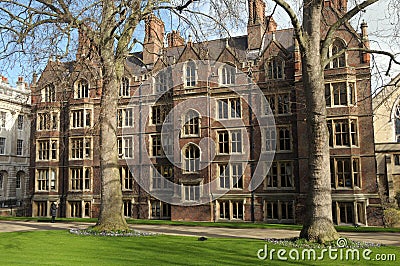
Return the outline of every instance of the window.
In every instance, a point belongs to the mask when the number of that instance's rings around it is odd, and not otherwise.
[[[5,154],[6,144],[6,138],[4,138],[0,137],[0,154]]]
[[[87,159],[91,158],[92,149],[91,138],[89,137],[81,137],[79,138],[70,138],[70,154],[71,154],[70,158],[73,159]]]
[[[131,108],[126,108],[124,109],[118,109],[117,112],[117,126],[120,127],[132,127],[133,125],[133,109]]]
[[[270,127],[264,129],[264,134],[265,138],[264,145],[264,151],[274,151],[276,148],[276,151],[290,151],[291,149],[291,133],[290,126],[277,126],[276,128]]]
[[[0,172],[0,190],[3,189],[4,176],[3,172]]]
[[[270,59],[267,65],[268,73],[268,79],[283,79],[284,77],[284,61],[282,58],[278,57],[273,57],[275,58]]]
[[[199,134],[199,113],[193,110],[189,110],[185,115],[184,119],[183,134],[185,136],[198,136]]]
[[[197,146],[193,144],[189,144],[184,150],[183,154],[184,162],[184,171],[190,173],[196,172],[200,170],[200,150]]]
[[[38,113],[37,116],[37,127],[38,131],[49,130],[57,130],[58,128],[58,121],[59,116],[58,112],[44,112],[42,113]]]
[[[130,200],[124,200],[123,202],[124,216],[127,217],[132,217],[132,201]]]
[[[1,111],[0,114],[0,126],[1,128],[5,128],[6,124],[6,112]]]
[[[53,139],[47,139],[45,140],[38,140],[37,143],[37,159],[40,160],[57,160],[57,151],[58,151],[57,147],[58,141]]]
[[[393,154],[394,160],[394,165],[396,165],[396,166],[400,165],[400,154]]]
[[[221,99],[217,101],[218,103],[218,118],[221,119],[228,119],[241,118],[241,103],[240,98],[236,98],[232,99]]]
[[[365,206],[363,202],[333,202],[332,206],[332,210],[333,222],[337,224],[365,224]]]
[[[341,106],[354,105],[356,102],[356,97],[355,82],[339,82],[335,83],[331,83],[325,84],[325,94],[326,106],[328,107],[337,106]]]
[[[122,77],[120,89],[119,94],[120,97],[129,97],[130,95],[130,88],[129,79],[125,77]]]
[[[275,151],[276,147],[276,128],[274,127],[269,127],[264,129],[265,138],[265,142],[264,150],[267,151]]]
[[[82,202],[80,201],[69,201],[70,213],[70,217],[82,217]]]
[[[399,143],[400,141],[400,104],[397,104],[395,108],[394,116],[395,120],[394,124],[395,128],[395,141]]]
[[[184,196],[184,200],[187,201],[199,201],[200,197],[200,186],[198,185],[183,185]]]
[[[122,189],[125,190],[132,190],[133,188],[133,176],[128,166],[123,166],[119,168],[119,172],[121,184]]]
[[[293,169],[292,162],[288,161],[276,161],[278,162],[273,162],[270,167],[269,171],[265,180],[265,189],[276,188],[278,189],[283,188],[288,189],[294,188],[293,175]]]
[[[80,128],[89,127],[91,126],[92,116],[92,110],[90,109],[78,109],[76,110],[71,110],[71,128]]]
[[[233,130],[231,131],[219,131],[217,132],[218,140],[218,153],[221,154],[242,153],[242,134],[241,130]]]
[[[168,189],[172,188],[173,169],[172,165],[157,165],[157,166],[151,170],[153,170],[152,187],[153,190],[160,189]]]
[[[16,189],[20,189],[21,187],[21,176],[17,175],[16,178]]]
[[[220,164],[219,166],[218,164],[219,170],[219,180],[220,188],[225,189],[242,189],[243,187],[243,177],[242,179],[243,173],[242,164]]]
[[[43,201],[36,201],[35,204],[37,209],[36,210],[36,216],[42,217],[47,216],[47,202],[45,201],[41,202]]]
[[[194,87],[196,84],[196,66],[194,62],[193,61],[189,61],[186,65],[186,69],[185,84],[186,87]]]
[[[123,158],[133,158],[133,138],[131,137],[118,137],[117,140],[119,157],[122,159]]]
[[[55,102],[56,100],[56,95],[55,88],[54,84],[48,84],[50,85],[46,85],[42,90],[41,101],[44,102]]]
[[[357,132],[358,124],[356,119],[333,119],[327,121],[329,136],[329,143],[330,147],[345,146],[358,146],[358,136]]]
[[[56,170],[51,168],[46,168],[42,169],[37,169],[37,178],[36,182],[37,186],[37,191],[43,191],[56,190]]]
[[[17,144],[16,155],[18,156],[22,156],[23,154],[23,140],[19,139],[17,140]]]
[[[345,67],[346,65],[346,53],[342,51],[345,49],[345,45],[343,41],[338,39],[336,39],[333,43],[331,49],[331,55],[332,57],[340,53],[341,53],[338,57],[334,58],[330,63],[331,68],[336,68]]]
[[[293,220],[294,218],[294,208],[293,201],[268,201],[266,202],[265,203],[265,219],[268,220],[279,220],[277,221],[284,220]]]
[[[70,189],[71,191],[75,191],[90,190],[91,182],[91,168],[87,167],[79,167],[77,168],[70,168]]]
[[[158,73],[158,74],[155,78],[155,87],[156,93],[160,93],[165,92],[168,90],[168,80],[167,73],[164,71],[162,71]],[[190,86],[189,84],[188,86]]]
[[[151,107],[151,124],[156,125],[160,125],[164,123],[165,122],[163,121],[168,122],[170,121],[165,121],[166,119],[170,120],[171,119],[168,115],[171,108],[171,106],[169,105],[163,104],[165,105],[156,105]]]
[[[232,66],[228,65],[225,65],[221,68],[220,73],[220,83],[223,85],[230,85],[235,84],[236,68]]]
[[[164,155],[161,140],[161,135],[152,135],[150,136],[151,142],[151,154],[153,157],[157,157],[162,156]]]
[[[269,109],[266,105],[265,110],[265,114],[267,115],[271,115],[271,111],[274,115],[278,114],[279,115],[289,114],[291,113],[290,102],[290,94],[288,93],[281,93],[283,94],[267,95],[265,97],[267,102],[270,108]]]
[[[151,215],[150,215],[152,219],[169,219],[171,215],[171,205],[161,201],[157,200],[152,200],[151,203]]]
[[[18,115],[17,122],[17,128],[18,130],[22,130],[23,128],[24,120],[24,116],[22,115]]]
[[[348,188],[361,187],[360,180],[360,165],[359,158],[330,158],[331,178],[331,184],[332,188]]]
[[[221,219],[234,220],[243,220],[244,218],[244,206],[243,201],[242,201],[220,200],[222,201],[218,201],[219,209],[219,218]]]
[[[74,98],[78,99],[83,98],[88,98],[89,96],[89,85],[87,81],[82,79],[76,84],[75,91],[75,93]]]

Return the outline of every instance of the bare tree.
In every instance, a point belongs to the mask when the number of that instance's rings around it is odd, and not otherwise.
[[[341,14],[337,20],[326,26],[322,25],[323,15],[324,0],[304,0],[302,8],[302,22],[288,2],[283,0],[272,0],[284,9],[289,16],[295,31],[295,36],[300,48],[302,67],[302,76],[303,88],[306,99],[306,115],[308,132],[312,141],[308,144],[310,155],[308,165],[309,191],[307,203],[307,211],[306,216],[300,236],[309,240],[323,242],[334,240],[338,238],[338,234],[334,228],[332,220],[330,172],[329,154],[328,131],[326,120],[327,116],[324,87],[324,71],[325,67],[330,61],[339,56],[347,50],[345,49],[328,59],[328,50],[334,39],[335,33],[352,18],[367,7],[379,1],[375,0],[356,1],[355,6],[348,11]],[[350,48],[368,53],[381,53],[390,56],[391,60],[397,63],[396,59],[392,54],[381,51],[371,51],[367,45],[359,48]],[[320,30],[324,27],[328,27],[324,30]]]
[[[95,71],[98,78],[98,85],[101,96],[99,125],[100,131],[100,144],[99,152],[100,156],[101,190],[101,207],[97,226],[98,230],[123,230],[128,228],[123,215],[121,184],[119,177],[117,137],[117,121],[115,117],[117,110],[119,88],[124,71],[126,60],[135,45],[139,42],[135,37],[135,32],[142,21],[156,10],[165,10],[171,14],[180,15],[179,19],[195,32],[188,15],[198,16],[199,12],[187,12],[190,5],[195,1],[135,0],[98,0],[88,1],[66,0],[41,0],[31,1],[5,0],[0,2],[0,34],[2,38],[2,59],[7,58],[9,63],[21,56],[30,56],[37,67],[46,58],[56,54],[60,58],[66,58],[71,57],[70,50],[77,49],[79,54],[95,63],[89,63],[84,71]],[[206,7],[213,10],[218,7],[220,16],[233,17],[235,13],[233,8],[234,4],[228,6],[228,2],[222,4],[212,0]],[[89,48],[85,53],[79,50],[84,48],[75,46],[77,30]],[[217,17],[205,16],[211,21],[218,21]],[[186,12],[186,17],[178,14]]]

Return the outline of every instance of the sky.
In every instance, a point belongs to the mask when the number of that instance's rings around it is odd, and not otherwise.
[[[381,0],[353,19],[352,24],[359,31],[359,25],[364,19],[368,24],[368,30],[372,49],[385,50],[395,53],[400,53],[400,41],[398,37],[397,43],[392,41],[392,38],[388,37],[392,34],[393,24],[393,19],[390,19],[390,11],[394,11],[388,9],[388,4],[390,0]],[[394,66],[389,77],[385,76],[383,72],[378,73],[377,69],[372,70],[373,74],[372,87],[375,89],[387,83],[398,74],[400,73],[400,66]],[[21,73],[21,68],[18,66],[24,64],[23,60],[21,63],[14,64],[13,68],[4,69],[0,64],[0,70],[2,75],[8,77],[11,84],[14,85],[19,75],[22,75],[29,83],[31,80],[31,76],[28,76],[27,73]],[[187,39],[191,31],[182,21],[175,20],[169,16],[164,19],[166,26],[166,33],[173,29],[179,29]],[[274,14],[274,19],[278,24],[278,28],[287,28],[291,27],[288,17],[284,11],[278,7]],[[374,65],[378,66],[378,69],[385,71],[388,63],[387,57],[383,56],[375,55],[372,61]],[[192,10],[200,9],[205,10],[208,6],[201,1],[192,3]],[[246,27],[238,27],[230,34],[234,36],[242,35],[246,34]],[[287,0],[291,3],[294,10],[300,10],[300,3],[303,1],[295,0]],[[272,0],[266,0],[267,8],[266,13],[270,15],[274,7]],[[142,26],[138,28],[137,36],[143,36],[143,22]],[[357,0],[349,0],[349,6],[353,2]],[[247,16],[247,12],[243,12],[243,16]],[[41,69],[36,70],[39,74]]]

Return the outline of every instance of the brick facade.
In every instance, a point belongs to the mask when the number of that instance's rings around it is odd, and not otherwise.
[[[137,218],[206,221],[237,220],[279,223],[301,223],[307,191],[307,141],[304,107],[305,102],[302,88],[300,59],[292,29],[278,29],[273,19],[265,16],[265,3],[260,0],[250,0],[249,11],[248,35],[199,43],[185,42],[176,30],[168,35],[168,47],[162,47],[164,32],[163,22],[153,15],[146,20],[145,51],[128,57],[125,78],[129,84],[120,99],[122,126],[118,133],[121,137],[121,167],[128,165],[136,181],[129,185],[129,175],[122,169],[121,174],[125,216]],[[65,63],[50,62],[33,88],[32,97],[34,109],[32,155],[32,216],[47,216],[50,201],[58,201],[60,216],[94,217],[98,216],[100,192],[97,120],[98,116],[100,84],[96,84],[95,64],[80,57],[81,61]],[[380,225],[381,221],[377,205],[370,202],[379,199],[377,193],[374,155],[371,100],[370,75],[368,58],[353,50],[334,61],[325,71],[328,111],[331,134],[332,199],[334,222],[344,224]],[[162,112],[173,107],[178,108],[189,102],[173,120],[181,125],[177,130],[179,137],[172,153],[178,160],[174,166],[165,156],[168,151],[159,149],[158,136],[161,132]],[[195,206],[179,206],[162,202],[148,194],[167,185],[158,181],[153,165],[179,187],[161,192],[174,203],[212,199],[211,203]],[[247,76],[251,77],[269,103],[272,113],[266,115],[261,99],[249,94],[247,102],[233,91],[233,84],[245,80]],[[338,32],[331,52],[344,46],[359,47],[368,41],[346,25]],[[58,141],[59,157],[53,160],[38,160],[38,140],[53,138]],[[58,129],[38,130],[38,113],[50,107],[59,112]],[[38,169],[52,166],[57,171],[56,187],[38,190]],[[262,156],[269,153],[270,141],[276,141],[277,149],[270,170],[255,170]],[[340,15],[337,1],[325,1],[324,17],[328,25]],[[159,73],[168,66],[174,66],[167,87],[172,89],[155,103],[158,93],[166,83]],[[276,127],[275,133],[255,122],[257,111],[267,117],[274,116]],[[51,83],[55,84],[57,100],[51,103],[43,101],[40,91]],[[71,141],[85,135],[90,141],[88,148],[89,156],[80,158],[79,149],[86,153],[85,147],[73,146]],[[73,125],[79,117],[73,111],[85,109],[83,124],[89,112],[90,122],[77,128]],[[253,171],[265,179],[253,192],[249,188]],[[229,167],[228,181],[231,190],[226,195],[223,187],[224,167]],[[213,182],[218,185],[211,192],[203,188],[197,190],[196,185]],[[201,107],[199,98],[212,95],[214,100]],[[228,163],[235,152],[243,157],[235,163]],[[202,147],[204,138],[211,138],[215,144]],[[198,156],[203,169],[197,169],[196,159],[190,160],[189,156]],[[89,94],[83,91],[82,81],[88,82]],[[203,64],[200,60],[216,61],[220,64]],[[207,157],[213,149],[217,152],[211,160]],[[233,66],[235,71],[224,68],[222,64]],[[222,121],[226,119],[232,124],[227,128]],[[252,85],[243,81],[249,92]],[[232,85],[229,79],[233,75],[236,79]],[[84,68],[91,63],[90,72]],[[242,178],[235,185],[234,178]],[[223,142],[225,137],[228,141],[225,148]],[[156,105],[166,109],[155,109]],[[162,61],[157,55],[162,53]],[[74,172],[78,167],[82,172]],[[137,181],[143,182],[141,188]]]

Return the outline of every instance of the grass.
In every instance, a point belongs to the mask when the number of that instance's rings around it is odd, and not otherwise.
[[[65,231],[51,230],[53,231],[41,231],[0,233],[0,249],[3,255],[0,261],[0,265],[133,265],[257,265],[264,264],[283,265],[289,263],[275,259],[272,263],[269,259],[262,261],[257,258],[257,251],[264,248],[265,242],[261,240],[242,239],[210,238],[205,241],[199,241],[193,237],[171,236],[119,237],[78,236]],[[288,262],[304,265],[355,265],[362,265],[368,263],[368,265],[398,265],[394,262],[362,261],[344,261],[330,260],[326,255],[324,260],[319,262],[303,260],[299,262],[290,261]],[[400,247],[381,247],[370,249],[374,252],[369,256],[374,257],[376,253],[387,254],[395,254],[398,259],[400,258]],[[268,250],[282,248],[282,246],[268,243]]]
[[[302,226],[301,225],[285,224],[271,224],[261,223],[239,222],[201,222],[181,221],[159,220],[135,219],[127,219],[127,224],[138,224],[161,225],[184,226],[195,226],[216,227],[229,228],[246,229],[255,228],[295,230],[301,230]],[[396,232],[400,232],[400,228],[367,227],[359,226],[361,227],[347,226],[334,226],[338,232],[389,232],[391,233]],[[0,220],[7,220],[30,221],[49,222],[51,218],[25,217],[0,217]],[[95,218],[57,218],[58,221],[69,222],[75,222],[94,223],[98,220]]]

